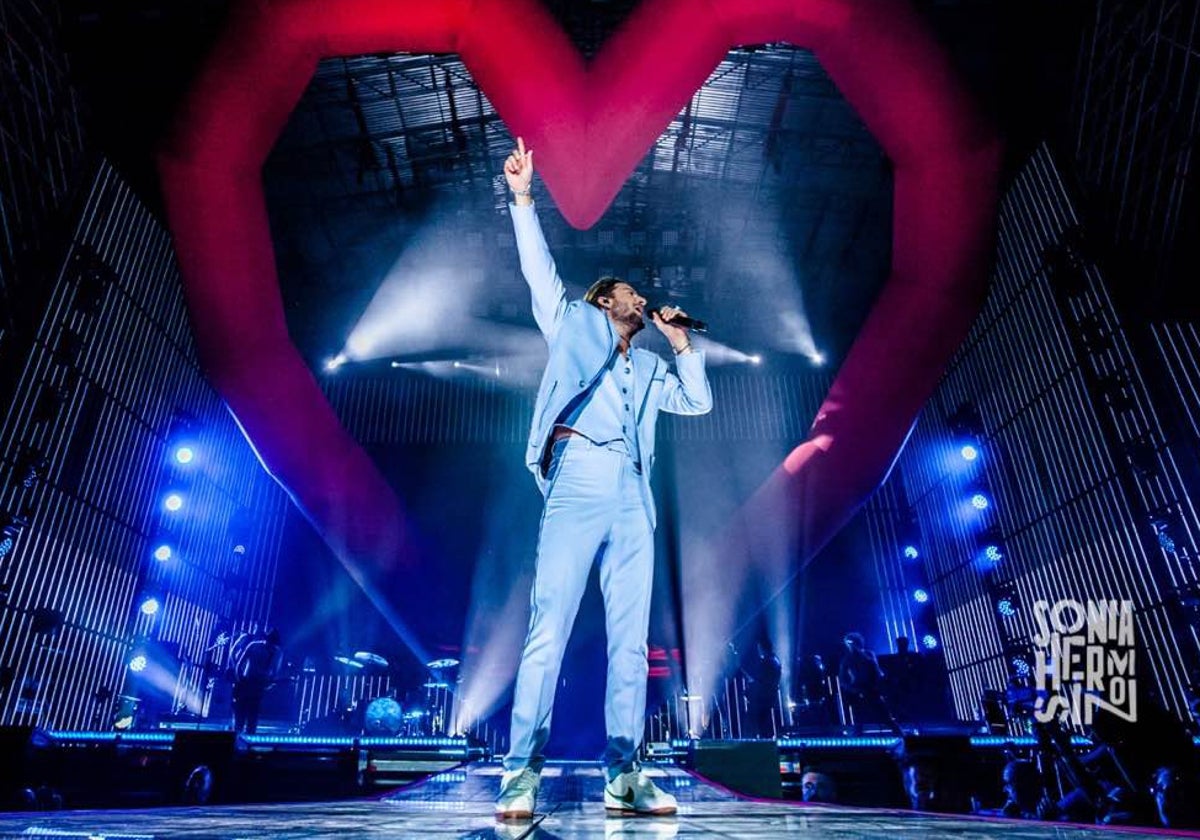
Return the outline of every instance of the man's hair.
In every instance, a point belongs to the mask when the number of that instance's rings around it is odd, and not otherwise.
[[[597,280],[587,291],[584,296],[584,300],[588,303],[598,308],[602,308],[598,302],[598,297],[611,297],[614,289],[616,285],[627,282],[620,278],[609,276],[604,276]]]
[[[865,640],[862,634],[857,632],[849,632],[844,637],[843,642],[852,642],[865,647]]]

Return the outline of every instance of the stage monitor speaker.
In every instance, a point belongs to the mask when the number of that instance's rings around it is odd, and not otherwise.
[[[970,761],[973,753],[969,734],[941,734],[919,735],[908,734],[903,739],[901,757],[914,758],[935,758],[943,760]]]
[[[24,726],[2,726],[0,730],[0,755],[5,756],[0,762],[0,808],[6,810],[18,808],[25,804],[21,800],[19,792],[27,784],[27,761],[31,746],[32,727]]]
[[[902,747],[895,756],[903,774],[910,765],[920,766],[925,785],[933,788],[932,803],[920,809],[947,813],[961,813],[970,809],[970,797],[973,791],[979,789],[984,780],[980,778],[980,763],[973,751],[969,735],[909,735],[904,738]]]
[[[236,732],[226,731],[176,730],[170,760],[172,789],[169,793],[170,798],[193,804],[235,801],[239,798],[238,781],[235,777]]]
[[[702,740],[695,742],[692,754],[692,768],[701,776],[740,794],[762,798],[782,799],[782,787],[778,746],[775,741],[710,741]]]

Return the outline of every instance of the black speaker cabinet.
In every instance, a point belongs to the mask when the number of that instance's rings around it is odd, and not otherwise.
[[[169,798],[193,804],[234,801],[241,798],[240,781],[236,775],[236,733],[230,731],[178,730],[175,734],[170,760],[172,789],[169,793]]]
[[[34,807],[23,800],[19,792],[25,788],[35,787],[45,780],[39,778],[40,770],[35,759],[36,752],[33,742],[34,728],[27,726],[2,726],[0,730],[0,769],[0,808],[5,810]]]
[[[753,797],[778,799],[782,797],[780,762],[777,744],[772,740],[754,741],[712,741],[702,740],[695,742],[691,758],[693,769],[702,776],[737,793]]]

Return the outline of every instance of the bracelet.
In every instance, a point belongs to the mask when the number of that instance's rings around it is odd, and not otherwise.
[[[531,195],[532,191],[532,184],[531,186],[521,191],[516,190],[512,190],[514,196],[523,197],[527,197]]]
[[[682,348],[677,349],[672,347],[673,353],[677,356],[685,354],[690,353],[693,349],[689,340]]]

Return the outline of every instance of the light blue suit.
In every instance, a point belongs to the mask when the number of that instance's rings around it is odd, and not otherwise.
[[[531,290],[534,317],[551,350],[536,401],[525,459],[546,499],[540,530],[529,626],[514,693],[510,751],[504,760],[505,770],[541,769],[561,662],[594,559],[601,554],[600,582],[605,604],[609,659],[605,711],[608,744],[605,759],[610,775],[631,769],[643,731],[647,672],[647,635],[652,588],[655,509],[648,479],[655,452],[655,425],[659,411],[681,414],[706,414],[711,408],[711,395],[702,352],[676,357],[678,376],[655,353],[631,348],[629,360],[633,367],[634,394],[629,408],[636,422],[635,453],[620,441],[606,445],[576,435],[555,443],[548,471],[541,473],[545,449],[554,428],[604,374],[618,352],[618,335],[606,312],[579,299],[569,302],[532,206],[510,205],[523,274]]]

